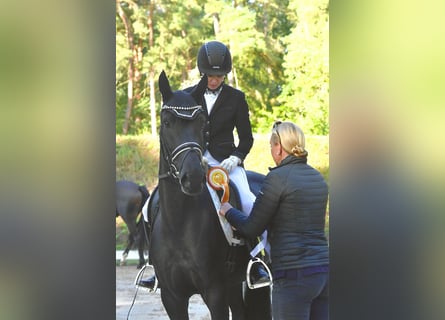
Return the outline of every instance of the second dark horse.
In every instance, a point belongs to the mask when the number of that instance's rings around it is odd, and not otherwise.
[[[188,312],[189,298],[195,294],[200,294],[210,312],[212,320],[229,320],[229,307],[234,320],[256,319],[254,320],[270,319],[270,291],[268,287],[254,290],[246,289],[244,296],[242,286],[248,258],[245,246],[230,247],[219,223],[217,213],[206,187],[206,169],[202,161],[204,147],[203,130],[206,120],[205,110],[197,103],[202,96],[207,84],[206,75],[202,78],[197,87],[190,93],[182,91],[172,91],[166,75],[163,71],[159,78],[159,86],[163,100],[161,113],[159,182],[159,201],[160,213],[154,218],[150,243],[150,258],[161,286],[161,299],[170,319],[177,320],[189,320]],[[235,262],[234,271],[227,267]]]
[[[127,226],[129,232],[127,246],[123,253],[120,264],[125,265],[129,251],[135,243],[138,249],[139,259],[137,268],[140,268],[145,265],[144,250],[148,245],[146,239],[147,229],[148,225],[144,220],[141,214],[142,208],[150,195],[145,185],[139,185],[131,181],[123,180],[116,181],[116,218],[120,215]]]

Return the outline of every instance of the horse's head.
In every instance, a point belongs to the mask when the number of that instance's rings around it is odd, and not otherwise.
[[[205,75],[192,92],[178,91],[173,92],[164,71],[159,76],[159,87],[162,95],[163,103],[161,110],[161,120],[160,137],[161,153],[160,178],[171,176],[179,182],[182,192],[191,196],[199,194],[202,190],[206,179],[206,174],[202,159],[204,147],[204,138],[203,131],[206,120],[203,107],[196,102],[202,97],[207,85],[207,80]],[[166,163],[162,164],[162,158]]]

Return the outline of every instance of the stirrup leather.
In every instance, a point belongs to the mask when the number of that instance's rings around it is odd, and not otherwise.
[[[255,289],[271,285],[273,280],[271,271],[270,270],[266,263],[262,260],[256,257],[255,257],[251,259],[250,259],[247,267],[246,276],[246,280],[247,284],[250,289]],[[260,283],[256,284],[252,284],[250,280],[250,272],[252,267],[255,263],[259,263],[263,265],[267,271],[269,277],[269,281],[267,282]]]
[[[142,280],[143,275],[146,268],[148,267],[154,269],[153,265],[145,264],[139,271],[134,281],[134,285],[138,288],[151,293],[151,292],[155,293],[158,287],[158,280],[155,274],[155,284],[153,288],[154,289],[147,288],[139,285],[140,280]]]

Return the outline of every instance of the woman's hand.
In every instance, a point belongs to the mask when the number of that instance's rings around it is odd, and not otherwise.
[[[222,202],[219,212],[220,215],[225,216],[226,212],[232,208],[232,207],[229,202],[224,202],[223,204]]]

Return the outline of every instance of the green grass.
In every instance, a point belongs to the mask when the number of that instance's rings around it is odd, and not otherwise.
[[[159,138],[153,138],[149,135],[130,136],[132,135],[125,136],[117,135],[116,138],[116,180],[129,180],[139,184],[145,184],[150,191],[156,186],[157,181],[159,158]]]

